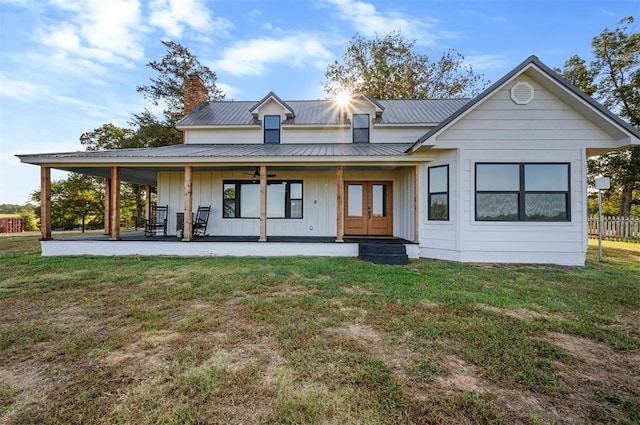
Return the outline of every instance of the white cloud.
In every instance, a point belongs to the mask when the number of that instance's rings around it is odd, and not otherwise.
[[[41,92],[43,88],[39,85],[31,82],[12,79],[0,73],[0,98],[9,98],[24,101],[29,101],[38,96]]]
[[[484,54],[486,55],[474,55],[465,57],[465,63],[466,63],[472,66],[474,71],[484,71],[488,70],[501,69],[505,67],[508,63],[505,57],[497,55]]]
[[[169,37],[181,38],[186,25],[192,29],[200,32],[227,35],[227,30],[234,27],[230,21],[224,18],[213,18],[206,6],[201,0],[152,0],[149,5],[151,10],[150,21],[151,24],[164,30]]]
[[[66,19],[60,20],[57,24],[44,27],[39,31],[41,43],[79,58],[83,58],[109,64],[123,64],[128,62],[143,59],[144,51],[142,45],[141,32],[144,28],[141,23],[140,4],[138,0],[111,0],[107,2],[100,0],[53,0],[50,4],[67,14]]]
[[[365,36],[370,37],[377,35],[383,36],[393,31],[400,31],[406,37],[416,40],[416,44],[431,46],[439,39],[452,37],[452,33],[434,30],[434,25],[439,21],[429,17],[410,17],[397,12],[388,12],[384,13],[377,10],[373,4],[357,0],[324,0],[331,7],[337,9],[336,17],[349,22],[357,32]]]
[[[233,99],[241,93],[241,90],[234,87],[228,84],[219,82],[216,82],[216,87],[220,90],[225,94],[225,99],[227,100],[231,100]]]
[[[310,34],[295,34],[278,39],[274,38],[263,38],[247,41],[241,41],[223,51],[222,59],[214,63],[214,69],[241,76],[250,75],[261,75],[265,70],[266,65],[270,63],[286,63],[292,66],[297,67],[309,64],[313,66],[325,65],[333,56],[325,47],[320,40],[320,38]]]

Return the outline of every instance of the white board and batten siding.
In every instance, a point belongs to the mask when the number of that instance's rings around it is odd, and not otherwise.
[[[301,236],[336,237],[337,203],[336,171],[333,167],[325,170],[309,171],[278,171],[275,180],[301,180],[303,184],[303,219],[290,219],[272,218],[267,220],[267,236]],[[256,236],[260,234],[260,223],[258,218],[223,218],[221,207],[223,203],[223,181],[247,181],[252,179],[243,172],[234,172],[198,171],[193,172],[193,211],[197,210],[198,205],[211,205],[212,209],[207,229],[207,234],[222,236]],[[344,181],[393,181],[393,190],[394,235],[409,240],[414,240],[413,207],[414,190],[413,185],[413,167],[405,167],[398,170],[381,171],[377,169],[373,175],[370,169],[349,169],[344,172]],[[184,172],[161,172],[158,176],[158,205],[169,205],[168,232],[171,236],[176,234],[176,213],[184,212]]]
[[[300,126],[284,124],[281,129],[281,144],[321,144],[352,143],[352,129],[348,126]],[[245,127],[219,129],[212,131],[204,129],[194,130],[186,130],[185,135],[185,144],[263,144],[263,128],[256,125],[255,128]],[[373,126],[370,133],[370,143],[401,143],[414,142],[428,131],[430,127],[377,127]]]
[[[335,171],[279,172],[275,178],[279,180],[303,180],[303,219],[268,219],[267,224],[267,235],[290,236],[336,236],[336,202]],[[252,178],[243,172],[194,171],[193,176],[193,211],[197,210],[198,205],[211,205],[212,209],[207,228],[207,234],[223,236],[256,236],[260,234],[260,223],[258,218],[222,218],[223,181],[247,181]],[[169,205],[169,219],[168,224],[169,234],[176,235],[176,213],[184,211],[184,172],[160,172],[158,178],[159,182],[158,205]]]
[[[535,97],[528,105],[518,105],[511,100],[509,91],[514,82],[494,94],[438,136],[435,148],[458,149],[457,166],[450,166],[450,194],[459,193],[459,201],[451,198],[451,218],[458,233],[457,237],[449,239],[450,246],[443,241],[439,244],[430,239],[446,237],[435,229],[437,225],[429,223],[423,226],[421,234],[421,256],[471,262],[555,263],[570,265],[584,265],[587,246],[586,211],[586,148],[594,144],[612,142],[609,135],[531,79],[521,76],[517,81],[525,81],[534,87]],[[570,163],[570,222],[488,222],[475,220],[475,166],[477,162],[556,163]]]

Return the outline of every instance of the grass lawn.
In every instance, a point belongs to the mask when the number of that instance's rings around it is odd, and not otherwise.
[[[597,262],[597,244],[591,244],[586,267],[460,264],[431,260],[414,260],[407,266],[374,265],[347,258],[249,258],[39,257],[38,235],[0,236],[0,424],[86,424],[119,423],[154,424],[572,424],[594,423],[637,424],[640,420],[640,244],[604,242],[605,262]]]

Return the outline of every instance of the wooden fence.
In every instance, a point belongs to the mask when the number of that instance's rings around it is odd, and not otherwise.
[[[640,218],[636,217],[625,217],[603,216],[603,239],[625,241],[640,242]],[[593,238],[598,238],[598,216],[594,217],[589,217],[588,222],[589,235]]]

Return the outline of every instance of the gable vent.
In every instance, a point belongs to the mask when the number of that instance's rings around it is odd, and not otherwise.
[[[516,104],[521,105],[525,105],[529,103],[534,97],[534,90],[532,86],[528,83],[524,82],[517,82],[511,89],[511,98]]]

